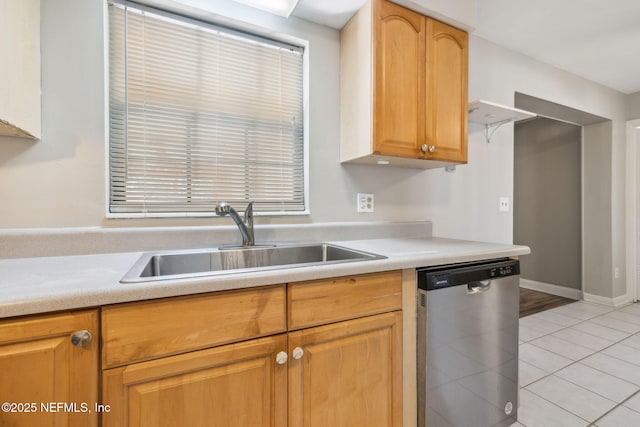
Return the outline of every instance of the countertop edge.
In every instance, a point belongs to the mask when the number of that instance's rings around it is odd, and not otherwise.
[[[531,252],[526,246],[431,238],[405,238],[331,242],[347,247],[385,255],[386,259],[345,263],[322,266],[299,267],[265,271],[183,279],[123,284],[118,281],[142,254],[137,252],[112,254],[34,258],[26,258],[0,261],[0,273],[9,272],[9,278],[0,280],[0,318],[4,318],[90,308],[113,304],[221,291],[251,288],[270,285],[395,270],[399,270],[481,260],[525,255]],[[22,277],[18,272],[11,269],[31,268],[31,273]],[[47,277],[46,270],[48,266],[59,269]],[[95,266],[73,269],[74,265],[78,266],[94,262]]]

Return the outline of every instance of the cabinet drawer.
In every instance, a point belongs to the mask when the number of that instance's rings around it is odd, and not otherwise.
[[[401,291],[402,285],[402,275],[400,270],[389,272],[350,276],[289,284],[287,293],[288,321],[289,330],[297,329],[401,309],[402,303]]]
[[[103,359],[103,369],[136,361],[145,360],[178,353],[284,332],[286,327],[285,314],[285,285],[279,285],[266,288],[214,293],[144,302],[130,303],[105,307],[102,312]]]

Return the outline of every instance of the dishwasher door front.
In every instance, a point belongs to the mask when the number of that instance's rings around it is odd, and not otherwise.
[[[428,278],[438,287],[432,290],[418,289],[418,427],[432,427],[509,426],[517,421],[518,369],[519,267],[516,260],[502,260],[491,264],[464,266],[457,269],[455,265],[449,270],[439,269]],[[418,271],[419,283],[424,283],[428,271]]]

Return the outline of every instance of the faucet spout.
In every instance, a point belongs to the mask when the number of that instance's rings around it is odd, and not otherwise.
[[[250,202],[247,207],[244,214],[244,218],[241,218],[237,211],[225,202],[220,202],[215,208],[215,214],[221,216],[230,215],[237,226],[242,237],[242,247],[249,247],[255,245],[253,221],[253,213],[252,208],[253,202]]]

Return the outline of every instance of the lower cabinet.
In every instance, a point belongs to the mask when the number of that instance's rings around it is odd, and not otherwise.
[[[96,309],[0,320],[0,426],[41,426],[94,427],[98,425],[116,427],[160,427],[164,426],[241,427],[401,427],[402,419],[402,275],[400,271],[350,276],[230,291],[112,305]]]
[[[42,426],[54,426],[89,427],[98,425],[98,408],[99,341],[98,310],[86,310],[76,312],[0,320],[0,400],[2,404],[0,415],[0,426]]]
[[[402,394],[401,312],[396,311],[213,348],[107,370],[103,375],[104,399],[113,410],[103,417],[103,426],[235,426],[301,426],[348,426],[389,427],[402,425]]]
[[[112,409],[102,415],[103,426],[183,426],[284,427],[400,427],[402,423],[402,343],[401,272],[387,272],[305,282],[184,298],[171,298],[154,302],[126,304],[103,308],[103,402]],[[163,346],[155,346],[153,350],[139,348],[134,337],[147,337],[149,330],[162,331]],[[225,317],[233,324],[245,326],[242,330],[234,328],[231,336],[225,325]],[[196,310],[209,318],[208,322],[196,322],[192,315]],[[165,316],[176,302],[182,315]],[[245,306],[243,311],[227,310],[234,305]]]
[[[402,423],[402,365],[401,312],[393,312],[290,333],[288,346],[293,359],[289,363],[289,426],[309,426],[313,427],[334,426],[400,427]]]

